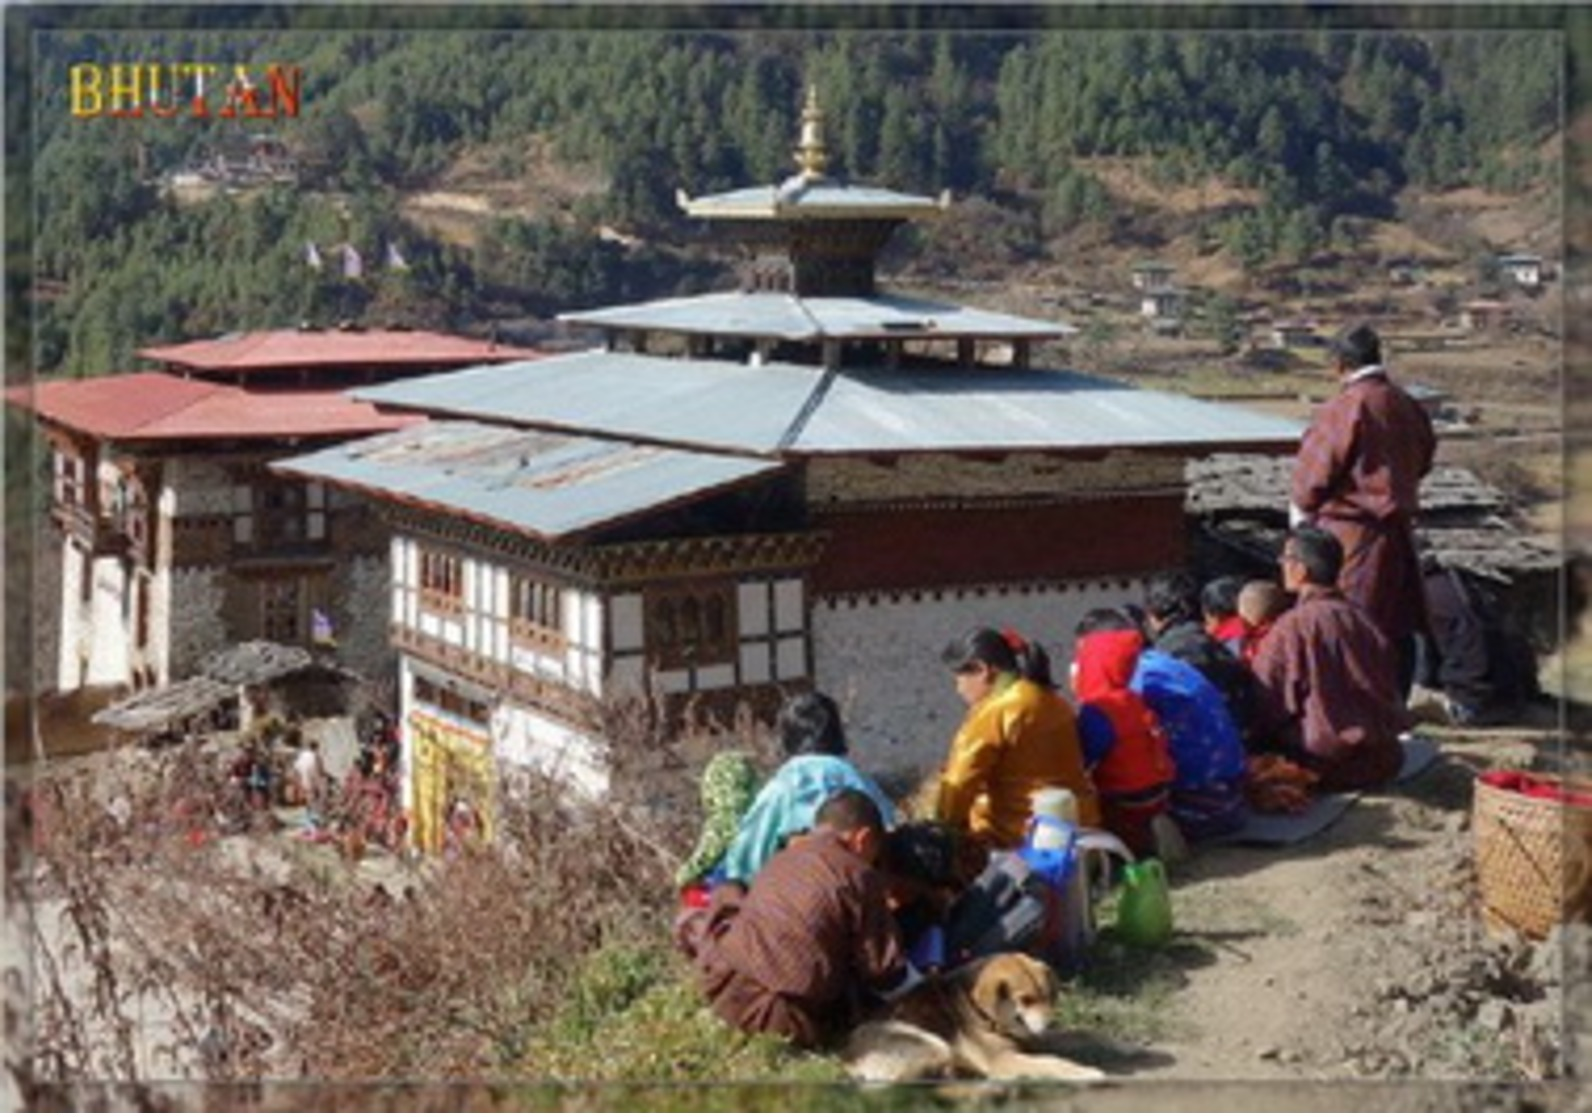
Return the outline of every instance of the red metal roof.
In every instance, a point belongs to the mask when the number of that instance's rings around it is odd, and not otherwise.
[[[165,373],[141,372],[75,380],[51,381],[8,389],[6,401],[35,412],[40,418],[69,429],[116,441],[171,441],[205,439],[266,439],[363,434],[394,430],[422,420],[420,416],[383,414],[372,405],[333,391],[251,392],[233,385],[189,380]]]
[[[237,371],[318,367],[460,366],[537,358],[543,355],[540,351],[423,330],[306,330],[286,329],[229,334],[218,338],[139,349],[139,357],[194,369]]]

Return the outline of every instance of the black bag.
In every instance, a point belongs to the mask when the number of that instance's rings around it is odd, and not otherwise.
[[[953,904],[947,916],[946,943],[948,961],[954,966],[973,958],[1013,951],[1041,955],[1056,923],[1056,910],[1059,900],[1050,884],[1015,853],[997,852],[991,856],[989,864]]]

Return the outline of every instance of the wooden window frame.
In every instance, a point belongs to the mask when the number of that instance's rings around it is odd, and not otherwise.
[[[564,587],[527,575],[511,574],[509,582],[508,616],[510,637],[517,644],[552,650],[563,650],[568,644],[564,629],[565,611],[568,607],[567,592]]]
[[[454,553],[421,545],[417,549],[417,589],[421,609],[436,614],[448,616],[461,616],[464,612],[463,557]]]
[[[644,640],[647,659],[660,669],[677,669],[735,661],[739,653],[739,629],[736,584],[732,582],[711,582],[648,589],[644,594]]]
[[[263,579],[259,584],[260,630],[263,639],[286,645],[299,645],[304,643],[306,635],[304,621],[305,591],[298,578]],[[272,594],[279,591],[291,595],[291,634],[284,634],[277,624],[287,617],[285,602],[273,601]]]
[[[490,728],[490,711],[488,702],[471,699],[450,686],[439,683],[427,676],[416,674],[413,680],[412,694],[416,702],[474,725]]]

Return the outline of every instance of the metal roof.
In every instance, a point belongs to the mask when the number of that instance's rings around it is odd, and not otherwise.
[[[136,352],[143,358],[192,369],[243,372],[254,370],[340,366],[369,367],[463,365],[500,361],[529,359],[540,355],[536,350],[422,330],[337,329],[321,330],[284,329],[234,333],[215,338],[143,348]]]
[[[72,430],[122,442],[181,441],[199,439],[269,439],[364,434],[395,429],[417,421],[419,417],[384,414],[371,405],[335,391],[252,392],[233,385],[191,380],[165,373],[147,372],[45,382],[8,389],[7,401],[36,413],[40,418]]]
[[[528,362],[434,375],[355,390],[355,397],[376,403],[517,424],[559,428],[653,441],[763,453],[777,452],[825,376],[822,368],[776,363],[755,367],[724,360],[697,360],[596,350]]]
[[[1295,446],[1303,429],[1298,424],[1173,393],[1147,391],[1075,372],[981,367],[932,370],[837,370],[778,363],[758,364],[597,351],[527,363],[448,373],[355,391],[359,399],[504,423],[559,428],[597,435],[761,454],[790,452],[815,454],[1031,448],[1056,450],[1162,446],[1219,449]]]
[[[273,470],[320,479],[391,499],[443,508],[465,517],[553,539],[579,533],[780,471],[783,463],[641,445],[628,442],[522,430],[467,421],[435,421],[405,431],[377,436],[273,463]]]
[[[936,215],[946,208],[949,198],[906,194],[883,188],[852,184],[826,177],[812,178],[797,174],[776,185],[750,187],[693,199],[681,193],[677,197],[678,204],[689,216],[707,218],[854,218],[901,219]]]
[[[1069,325],[899,295],[879,295],[871,297],[803,297],[779,292],[736,292],[563,313],[560,318],[583,325],[802,341],[891,338],[945,340],[966,337],[985,339],[1052,339],[1078,332]]]
[[[1114,447],[1197,447],[1203,449],[1296,445],[1302,432],[1300,425],[1230,406],[1170,393],[1137,389],[1121,383],[1068,371],[978,369],[941,372],[889,372],[849,373],[837,377],[789,447],[797,453],[816,454],[991,449],[1108,449]]]

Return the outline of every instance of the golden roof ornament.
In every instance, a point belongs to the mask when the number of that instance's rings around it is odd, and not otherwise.
[[[801,118],[801,130],[799,144],[795,152],[802,179],[810,181],[822,178],[828,163],[828,156],[823,135],[823,124],[825,115],[819,105],[815,84],[809,84]]]

